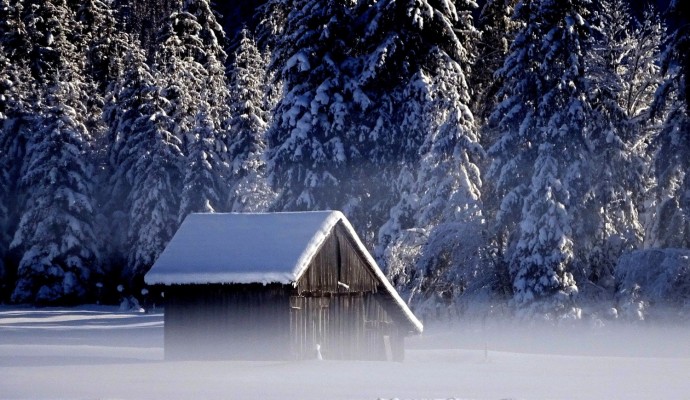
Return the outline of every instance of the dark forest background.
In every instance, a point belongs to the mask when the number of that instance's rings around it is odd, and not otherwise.
[[[562,318],[603,317],[640,319],[663,305],[686,310],[690,302],[690,147],[686,75],[690,70],[688,4],[682,1],[568,0],[273,0],[259,1],[157,0],[0,0],[0,303],[55,305],[123,301],[134,304],[149,293],[142,279],[186,215],[193,212],[252,212],[342,209],[396,287],[418,311],[446,317],[500,309],[517,315]]]

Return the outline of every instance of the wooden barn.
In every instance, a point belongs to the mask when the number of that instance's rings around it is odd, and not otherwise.
[[[405,336],[422,333],[423,327],[383,274],[343,214],[336,211],[251,214],[193,214],[187,217],[145,278],[147,285],[164,285],[165,307],[165,355],[167,359],[193,359],[204,358],[262,360],[322,358],[326,359],[403,360]]]

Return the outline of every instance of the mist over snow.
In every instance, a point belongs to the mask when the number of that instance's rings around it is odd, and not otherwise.
[[[265,362],[215,361],[163,362],[163,313],[124,313],[109,307],[86,307],[73,309],[32,309],[0,308],[0,397],[11,399],[26,398],[213,399],[401,399],[681,399],[690,394],[690,346],[687,340],[690,328],[681,325],[623,324],[596,327],[584,324],[561,326],[532,324],[528,326],[513,322],[488,319],[427,326],[423,336],[408,339],[405,361],[400,363],[335,361]]]

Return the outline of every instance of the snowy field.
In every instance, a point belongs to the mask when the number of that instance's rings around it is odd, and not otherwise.
[[[311,361],[299,362],[164,362],[162,344],[162,314],[119,313],[115,308],[90,307],[75,309],[22,309],[0,308],[0,399],[284,399],[562,399],[690,399],[690,327],[647,326],[528,328],[505,323],[478,323],[428,328],[425,336],[409,339],[404,363]]]

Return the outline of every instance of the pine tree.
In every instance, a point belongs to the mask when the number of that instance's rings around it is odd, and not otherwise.
[[[86,55],[86,61],[85,70],[97,88],[97,93],[103,95],[109,83],[118,77],[124,69],[123,58],[130,44],[129,35],[123,31],[117,20],[117,15],[110,2],[104,2],[100,0],[88,0],[80,2],[76,15],[79,26],[79,51]]]
[[[21,140],[26,142],[18,185],[20,221],[11,244],[12,251],[18,256],[17,284],[12,296],[12,301],[21,302],[46,303],[83,301],[91,295],[96,279],[101,273],[100,261],[93,229],[93,167],[91,163],[91,136],[85,125],[86,105],[86,84],[82,78],[84,60],[74,43],[75,15],[63,0],[28,2],[22,12],[21,24],[26,29],[19,34],[32,44],[22,52],[14,54],[16,62],[26,62],[30,68],[35,91],[27,96],[34,105],[31,118],[27,117]]]
[[[494,74],[503,64],[520,23],[512,20],[516,0],[488,0],[482,9],[477,21],[477,27],[481,33],[481,38],[477,44],[477,53],[476,62],[473,66],[470,79],[472,91],[474,93],[471,106],[474,114],[478,118],[480,123],[488,117],[496,102],[494,98],[500,83]],[[490,138],[483,138],[483,143],[491,143]]]
[[[146,60],[144,52],[137,40],[130,39],[129,49],[123,58],[123,65],[126,66],[122,73],[110,86],[105,98],[103,120],[107,128],[106,174],[108,179],[104,189],[104,213],[107,217],[107,236],[112,239],[106,243],[104,251],[108,256],[115,275],[121,275],[129,243],[127,237],[129,230],[129,207],[128,201],[133,183],[133,167],[140,156],[131,150],[137,145],[133,138],[135,133],[133,129],[134,124],[142,115],[146,101],[150,99],[150,91],[157,86]]]
[[[181,152],[188,158],[184,165],[185,181],[181,195],[181,208],[177,214],[180,222],[191,212],[223,210],[227,194],[224,182],[227,178],[227,166],[225,162],[226,148],[223,141],[224,125],[228,117],[227,101],[228,95],[223,64],[227,56],[221,46],[224,35],[206,0],[186,1],[181,12],[173,12],[167,20],[158,38],[159,51],[156,57],[156,65],[166,98],[169,102],[166,112],[174,121],[174,133],[182,142]],[[195,180],[201,177],[206,186],[201,188]]]
[[[174,132],[183,143],[183,152],[191,138],[191,132],[197,110],[197,101],[200,97],[204,78],[206,74],[203,65],[198,61],[206,56],[198,36],[201,28],[194,17],[188,13],[175,11],[165,20],[163,27],[157,36],[157,51],[155,55],[154,69],[158,75],[157,78],[164,90],[164,95],[170,102],[166,110],[167,114],[174,119]]]
[[[218,21],[218,16],[212,9],[210,2],[207,0],[185,0],[182,10],[194,16],[196,21],[200,25],[199,38],[203,48],[207,54],[206,60],[198,60],[203,64],[208,65],[213,59],[217,60],[221,63],[224,63],[227,57],[225,50],[227,44],[226,35],[222,27]]]
[[[506,248],[516,307],[527,307],[526,311],[568,313],[572,297],[578,291],[573,275],[575,221],[591,176],[586,121],[592,109],[586,98],[585,64],[584,57],[591,45],[590,30],[587,20],[591,3],[587,0],[577,0],[558,2],[524,0],[516,6],[516,16],[526,24],[518,33],[510,53],[498,74],[504,81],[498,96],[505,98],[494,110],[492,118],[500,133],[500,139],[489,151],[494,158],[488,178],[495,182],[496,192],[503,199],[496,219],[500,230],[508,231],[517,228]]]
[[[647,174],[649,159],[646,146],[649,139],[649,125],[648,110],[651,104],[651,95],[658,86],[660,78],[656,62],[663,29],[658,18],[649,10],[640,27],[633,29],[633,20],[626,3],[621,0],[607,0],[599,3],[601,20],[596,23],[601,34],[587,60],[589,87],[589,98],[595,110],[589,121],[593,150],[592,154],[593,174],[592,185],[585,203],[588,210],[580,220],[581,239],[578,244],[584,278],[590,280],[597,287],[612,290],[614,285],[613,270],[620,255],[641,245],[643,234],[643,227],[640,215],[649,183]]]
[[[182,0],[149,0],[139,1],[115,0],[123,20],[126,31],[139,39],[142,47],[147,55],[147,59],[152,59],[157,50],[157,36],[159,32],[165,24],[165,19],[171,15],[174,11],[179,11],[182,5]]]
[[[667,48],[663,55],[661,64],[666,76],[663,83],[657,92],[653,108],[653,116],[663,116],[663,124],[656,139],[657,148],[654,157],[654,165],[657,184],[655,191],[655,205],[645,241],[648,247],[687,247],[690,243],[690,217],[687,212],[690,208],[690,176],[687,172],[690,152],[690,142],[687,134],[690,129],[690,109],[688,77],[690,73],[690,10],[678,1],[673,1],[670,9],[678,19],[678,27],[671,37]]]
[[[112,219],[112,236],[116,245],[112,250],[115,254],[114,259],[122,258],[123,268],[120,275],[130,287],[140,285],[144,273],[148,270],[176,230],[184,174],[182,144],[180,138],[173,134],[174,121],[166,112],[170,102],[164,97],[162,88],[146,62],[144,51],[134,42],[125,59],[126,69],[109,94],[104,118],[109,127],[109,164],[112,175],[110,182],[111,194],[108,206]]]
[[[276,195],[268,183],[266,175],[266,144],[265,133],[270,112],[264,98],[268,92],[267,63],[266,57],[262,55],[247,29],[240,32],[241,40],[234,56],[234,63],[230,78],[230,109],[232,117],[229,124],[229,157],[231,161],[231,179],[232,185],[228,202],[229,208],[232,212],[252,211],[268,211]]]
[[[206,100],[209,107],[208,114],[216,128],[215,133],[219,139],[223,136],[229,114],[228,101],[229,96],[225,71],[226,67],[227,55],[225,51],[226,41],[225,34],[218,22],[216,14],[212,11],[208,0],[186,0],[182,11],[193,15],[199,30],[193,33],[194,40],[200,43],[200,50],[195,58],[198,63],[202,65],[205,73],[203,84],[202,95]]]
[[[17,224],[18,190],[18,177],[24,156],[24,150],[23,141],[27,115],[30,109],[27,101],[30,94],[28,90],[29,78],[28,69],[21,62],[17,63],[8,58],[4,46],[0,42],[0,287],[0,291],[8,296],[12,290],[14,270],[13,265],[5,263],[13,233]],[[9,300],[3,296],[2,300]]]
[[[382,110],[372,114],[369,126],[370,156],[374,162],[388,163],[402,159],[407,161],[419,159],[419,148],[426,137],[416,128],[424,126],[422,122],[396,110],[406,107],[413,113],[424,113],[425,94],[420,88],[424,86],[424,74],[433,77],[442,72],[450,59],[464,71],[469,71],[473,58],[475,42],[479,34],[474,27],[471,14],[475,2],[463,0],[454,4],[446,1],[388,1],[376,2],[365,1],[358,4],[363,33],[360,45],[362,62],[356,82],[373,110]],[[392,113],[388,107],[397,111]]]
[[[48,1],[34,0],[28,0],[24,5],[22,17],[22,25],[25,31],[24,35],[27,46],[23,51],[33,76],[36,81],[41,83],[54,82],[61,70],[70,67],[82,69],[84,64],[84,57],[78,57],[79,52],[75,45],[76,39],[74,33],[78,31],[74,13],[68,6],[65,0],[52,0]],[[64,52],[68,48],[72,49],[68,52]]]
[[[403,243],[411,239],[409,246],[419,247],[413,271],[394,268],[400,255],[395,251],[388,251],[386,261],[389,268],[389,274],[397,283],[402,283],[405,279],[396,275],[401,273],[413,280],[406,289],[414,293],[419,293],[423,299],[433,298],[450,287],[456,287],[454,295],[445,300],[450,301],[462,293],[473,273],[466,272],[479,269],[479,257],[473,257],[474,264],[463,253],[467,251],[477,251],[480,246],[470,249],[466,245],[471,239],[463,237],[469,233],[468,225],[475,228],[474,239],[480,237],[482,215],[480,202],[481,180],[477,162],[484,153],[478,142],[477,128],[468,105],[470,96],[464,72],[457,62],[447,58],[445,69],[436,76],[429,78],[428,89],[429,103],[421,110],[418,121],[428,121],[425,128],[428,133],[420,149],[421,159],[415,170],[405,169],[400,177],[403,182],[410,180],[410,175],[414,176],[406,190],[413,194],[411,198],[407,196],[402,197],[390,222],[396,224],[398,231],[393,230],[392,244],[405,254],[411,253]],[[408,226],[400,224],[399,210],[408,218]],[[381,234],[387,234],[388,225],[381,229]],[[411,236],[409,232],[418,232],[422,237]],[[472,240],[476,245],[480,240]]]
[[[24,156],[24,136],[28,124],[27,119],[31,109],[29,101],[35,95],[31,89],[31,77],[27,66],[26,47],[27,39],[22,19],[22,3],[1,0],[0,5],[0,294],[0,301],[8,301],[14,287],[17,263],[10,259],[9,248],[19,217],[18,212],[19,200],[18,179]]]
[[[389,244],[397,240],[396,236],[413,227],[400,222],[411,220],[403,212],[393,210],[400,201],[404,210],[414,203],[417,188],[402,188],[403,182],[409,182],[405,168],[416,171],[424,154],[422,147],[429,136],[433,135],[456,111],[457,93],[468,90],[466,80],[473,62],[478,34],[472,19],[472,11],[477,5],[470,1],[451,2],[441,1],[391,1],[373,2],[363,1],[358,7],[361,35],[359,46],[361,54],[356,83],[369,107],[363,118],[360,138],[368,169],[362,176],[366,189],[358,207],[365,216],[360,218],[377,233],[377,253],[379,259]],[[449,91],[449,104],[442,105],[434,100],[436,88]],[[467,119],[467,115],[456,114],[458,124]],[[401,193],[408,193],[407,199],[401,197]],[[463,108],[467,103],[461,98]],[[393,221],[399,216],[401,221]]]
[[[468,113],[463,116],[457,114],[450,117],[443,126],[437,128],[438,133],[429,135],[428,141],[430,147],[425,152],[418,172],[416,188],[419,198],[418,208],[415,217],[415,227],[426,232],[428,239],[420,249],[420,257],[417,264],[418,275],[415,284],[415,291],[427,290],[422,294],[428,297],[433,293],[441,293],[449,287],[454,287],[454,296],[461,295],[481,267],[479,255],[483,217],[480,199],[482,182],[477,161],[483,155],[472,119],[467,119]],[[456,109],[449,113],[462,111]],[[466,254],[475,252],[471,257]]]
[[[26,51],[28,42],[22,20],[23,10],[23,3],[10,0],[0,0],[0,41],[4,47],[7,55],[10,59],[15,59],[16,53],[20,53]]]
[[[219,147],[224,150],[224,145],[218,142],[216,133],[218,129],[214,124],[212,116],[208,114],[211,107],[206,101],[202,101],[196,117],[192,134],[194,139],[189,145],[188,150],[185,173],[182,190],[180,209],[178,215],[178,222],[182,222],[187,215],[192,212],[210,212],[223,211],[217,207],[225,205],[223,182],[222,178],[226,176],[227,165],[217,150]]]
[[[87,109],[84,121],[93,139],[93,164],[100,166],[97,170],[97,189],[95,194],[99,203],[106,203],[109,199],[108,186],[107,182],[110,178],[107,159],[109,146],[108,127],[103,118],[108,88],[121,76],[125,68],[125,54],[133,44],[130,35],[123,30],[111,1],[104,2],[100,0],[88,0],[72,5],[76,11],[77,26],[76,39],[77,51],[85,55],[84,78],[89,95],[85,101]],[[107,240],[111,233],[107,229],[109,218],[105,209],[100,209],[96,216],[99,228],[98,237],[103,239],[100,244],[103,254],[110,254],[111,240]]]
[[[462,244],[479,242],[463,236],[469,234],[468,226],[479,229],[481,216],[480,195],[481,180],[477,163],[483,153],[473,115],[469,107],[471,93],[467,80],[474,57],[474,50],[478,36],[471,17],[472,2],[447,3],[430,1],[421,3],[403,2],[383,2],[367,7],[363,19],[369,23],[366,29],[362,66],[358,80],[362,91],[373,104],[370,126],[374,128],[366,139],[371,149],[367,153],[373,165],[381,164],[382,173],[377,171],[373,184],[391,190],[373,201],[388,201],[389,217],[379,230],[377,252],[395,285],[419,302],[430,300],[433,304],[442,296],[446,304],[454,302],[464,289],[472,269],[479,268],[479,257],[466,258],[470,252],[478,253],[479,244],[473,249]],[[405,161],[403,168],[392,160]],[[376,207],[375,203],[362,208],[368,210]],[[394,20],[393,15],[406,17]],[[397,112],[387,113],[389,107]],[[379,83],[386,88],[380,91]]]
[[[25,193],[25,206],[11,247],[21,253],[17,285],[12,296],[13,301],[22,303],[27,302],[42,304],[58,302],[77,302],[87,300],[93,293],[96,280],[101,272],[97,243],[92,226],[94,209],[92,194],[92,181],[93,171],[85,156],[88,149],[88,132],[79,120],[81,108],[78,78],[74,75],[66,82],[57,82],[50,88],[45,101],[44,115],[36,117],[34,130],[27,144],[27,158],[22,169],[21,188]]]
[[[267,141],[269,148],[268,171],[272,186],[277,189],[284,189],[278,198],[276,208],[282,210],[344,209],[352,192],[347,183],[352,173],[350,169],[361,155],[355,144],[357,124],[352,122],[354,95],[350,86],[349,64],[354,61],[347,53],[353,46],[354,36],[348,31],[353,24],[351,2],[336,0],[298,0],[292,2],[283,35],[275,47],[275,69],[278,73],[276,79],[284,84],[284,97],[278,105],[272,124],[267,133]]]
[[[136,116],[131,129],[131,135],[127,139],[131,161],[131,167],[127,173],[131,188],[127,199],[129,224],[127,236],[128,250],[127,268],[124,275],[130,286],[136,287],[140,284],[144,274],[162,251],[177,229],[180,192],[182,188],[184,156],[181,149],[182,142],[173,132],[175,121],[165,112],[169,101],[161,94],[162,90],[154,84],[143,89],[142,103],[136,112]]]

